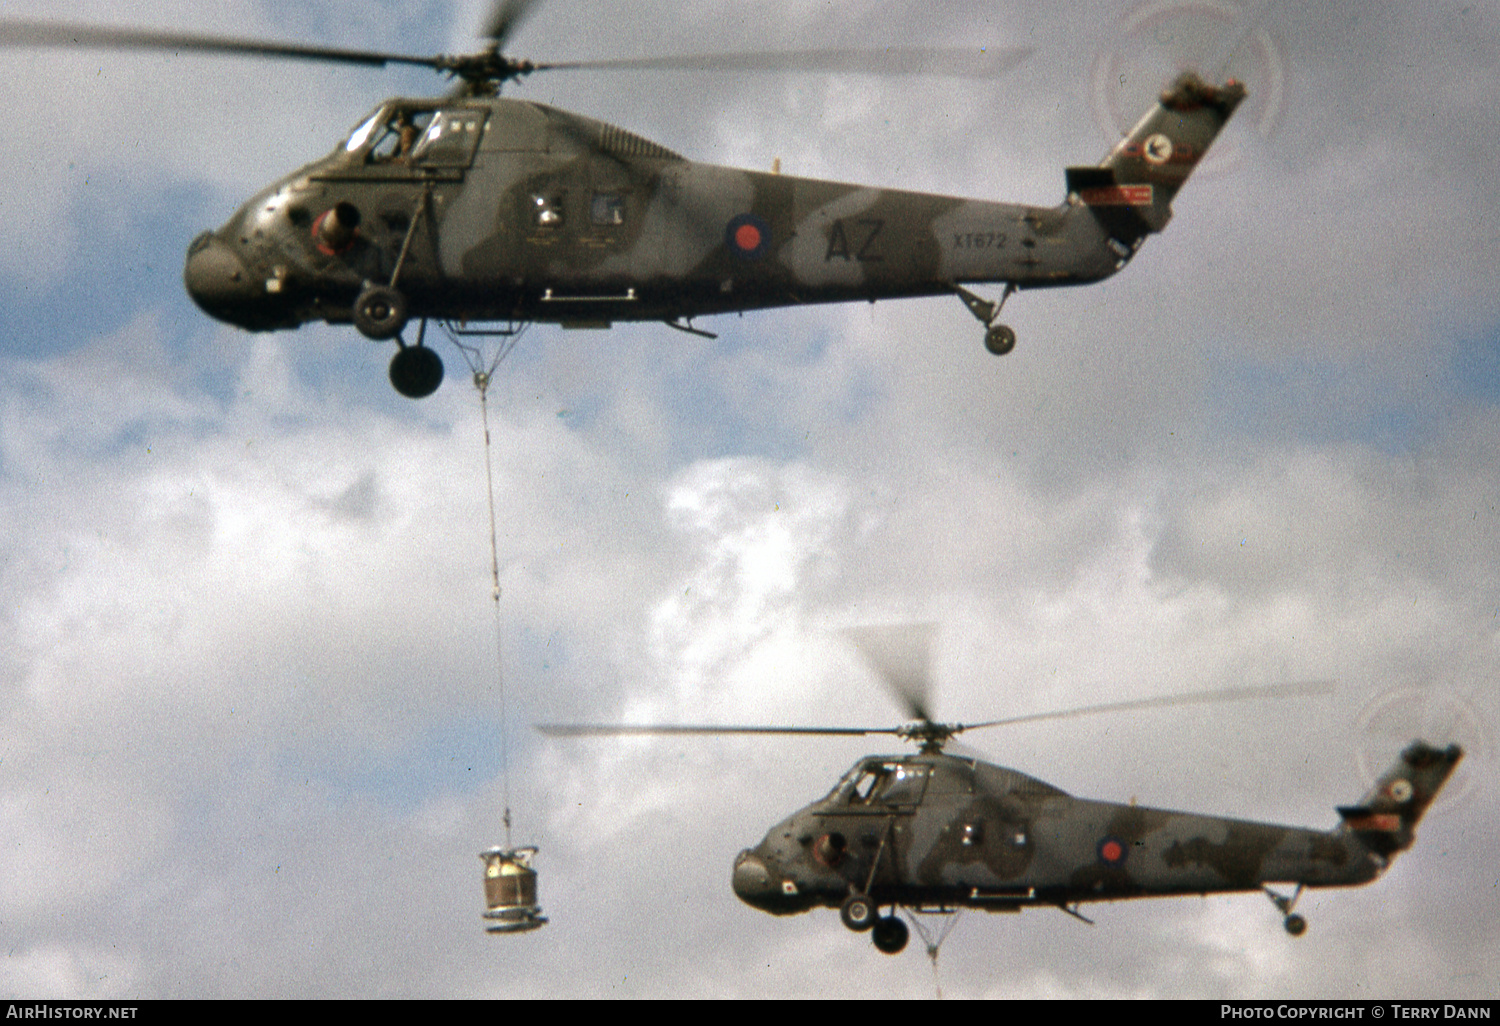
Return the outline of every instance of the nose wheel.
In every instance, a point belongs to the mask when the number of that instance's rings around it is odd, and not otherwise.
[[[358,330],[370,340],[383,341],[398,338],[408,320],[407,302],[403,294],[393,287],[374,285],[367,285],[356,300],[353,310],[353,323]]]
[[[868,895],[856,893],[846,898],[840,909],[840,919],[849,930],[856,932],[867,932],[877,925],[878,909]]]
[[[398,290],[390,286],[367,284],[356,300],[352,312],[354,325],[365,337],[377,341],[395,340],[399,347],[389,366],[389,379],[400,395],[415,399],[424,398],[434,393],[444,380],[444,367],[439,356],[423,344],[427,320],[422,320],[416,345],[408,346],[400,336],[409,319],[406,297]]]
[[[910,931],[906,924],[893,910],[891,915],[881,917],[875,903],[867,894],[855,893],[845,899],[840,909],[841,922],[853,932],[870,932],[874,946],[882,953],[893,955],[903,951],[909,940]]]

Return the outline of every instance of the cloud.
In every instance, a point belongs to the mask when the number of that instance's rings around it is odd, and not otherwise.
[[[1270,7],[1266,27],[1286,55],[1288,111],[1273,133],[1238,137],[1242,162],[1183,191],[1173,225],[1106,285],[1014,296],[1005,307],[1021,346],[997,361],[960,303],[941,299],[707,319],[717,342],[644,326],[595,335],[534,330],[503,364],[489,395],[502,591],[497,670],[480,406],[449,348],[449,384],[422,405],[389,394],[382,350],[330,326],[255,337],[209,323],[180,292],[178,262],[189,238],[266,182],[325,150],[380,96],[433,84],[290,67],[3,54],[18,108],[0,209],[12,211],[0,274],[10,340],[0,365],[0,829],[8,993],[53,996],[931,996],[1234,996],[1493,995],[1495,819],[1481,800],[1434,810],[1417,845],[1371,888],[1306,894],[1309,936],[1288,939],[1256,894],[1091,906],[1093,929],[1051,910],[961,918],[933,971],[919,947],[887,961],[825,912],[776,920],[736,902],[727,884],[733,856],[875,747],[861,739],[539,741],[527,724],[547,719],[895,725],[903,714],[838,632],[851,624],[935,620],[937,714],[966,721],[1173,692],[1334,676],[1334,696],[1068,721],[965,737],[980,753],[1082,795],[1327,828],[1399,744],[1429,729],[1494,734],[1496,630],[1492,261],[1493,12],[1442,5],[1420,13]],[[1003,83],[633,79],[622,85],[539,75],[522,94],[612,120],[700,158],[1039,204],[1061,199],[1061,168],[1102,154],[1087,76],[1116,21],[1063,7],[653,3],[540,8],[515,45],[537,58],[800,45],[1029,44],[1038,57]],[[435,52],[466,47],[479,11],[242,4],[215,10],[108,10],[109,19]],[[537,843],[546,929],[522,939],[483,935],[478,851],[500,840],[509,802],[518,843]],[[1494,785],[1493,748],[1472,745],[1470,794]]]

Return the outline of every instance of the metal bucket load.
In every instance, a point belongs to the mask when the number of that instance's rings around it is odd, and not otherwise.
[[[487,908],[482,916],[487,920],[486,931],[495,934],[524,932],[537,929],[547,922],[537,903],[537,874],[531,863],[538,850],[534,845],[518,848],[493,847],[479,854],[484,864],[485,895]]]

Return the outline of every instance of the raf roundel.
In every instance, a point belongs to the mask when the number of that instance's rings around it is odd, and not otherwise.
[[[747,213],[733,218],[728,224],[726,230],[726,242],[731,252],[744,260],[755,260],[761,258],[768,252],[771,242],[771,227],[761,218],[753,214]]]
[[[1128,852],[1128,848],[1125,842],[1113,836],[1109,836],[1100,840],[1097,849],[1098,856],[1101,862],[1112,867],[1122,865]]]

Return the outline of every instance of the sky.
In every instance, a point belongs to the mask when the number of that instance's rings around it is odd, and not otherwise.
[[[1176,203],[1173,224],[1107,283],[1011,297],[1016,352],[992,358],[971,315],[953,298],[787,310],[701,320],[716,341],[646,325],[589,333],[533,327],[489,390],[502,589],[497,672],[480,402],[451,347],[444,388],[413,404],[385,381],[389,350],[342,326],[253,335],[206,318],[180,285],[186,245],[271,181],[330,150],[381,98],[441,91],[430,74],[165,55],[0,51],[8,120],[0,186],[0,994],[83,999],[262,997],[898,997],[1495,998],[1500,986],[1495,664],[1500,653],[1500,214],[1500,5],[1200,0],[1116,4],[634,0],[545,4],[517,33],[511,52],[540,61],[820,46],[1028,46],[1033,56],[999,81],[686,74],[538,75],[513,93],[610,121],[704,162],[1046,206],[1062,200],[1064,167],[1095,162],[1180,66],[1228,69],[1251,95]],[[741,905],[729,889],[732,858],[884,740],[722,739],[543,740],[528,725],[555,720],[895,725],[903,715],[840,633],[851,625],[935,622],[936,712],[956,722],[1218,688],[1335,678],[1332,695],[1024,725],[965,738],[982,756],[1082,796],[1327,829],[1410,738],[1462,742],[1470,753],[1409,851],[1374,885],[1304,895],[1309,933],[1294,941],[1255,893],[1086,906],[1093,927],[1053,910],[961,915],[934,962],[918,942],[891,959],[842,927],[832,909],[779,919]],[[424,53],[471,51],[487,3],[26,2],[0,12]],[[516,843],[536,844],[546,929],[518,938],[484,934],[480,850],[500,842],[508,791]]]

